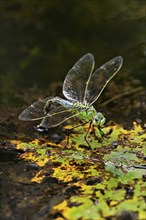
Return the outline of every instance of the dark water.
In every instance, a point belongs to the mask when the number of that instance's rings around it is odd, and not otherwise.
[[[43,89],[48,87],[51,82],[63,81],[67,72],[78,59],[87,52],[93,53],[95,57],[97,67],[115,56],[120,55],[124,57],[124,65],[121,73],[127,71],[133,76],[139,79],[143,84],[145,79],[145,68],[146,50],[145,39],[146,35],[145,22],[146,18],[145,9],[145,1],[143,0],[92,0],[69,0],[50,0],[42,1],[38,0],[34,1],[21,0],[23,1],[14,0],[12,1],[8,0],[6,1],[1,1],[1,78],[1,102],[6,103],[16,102],[14,97],[23,89],[26,89],[35,85]]]

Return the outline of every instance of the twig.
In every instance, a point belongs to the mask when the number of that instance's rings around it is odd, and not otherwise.
[[[121,98],[121,97],[132,94],[138,92],[143,91],[143,87],[140,87],[136,88],[132,90],[129,91],[129,90],[115,96],[107,100],[101,104],[101,106],[105,106],[109,104],[109,103]]]

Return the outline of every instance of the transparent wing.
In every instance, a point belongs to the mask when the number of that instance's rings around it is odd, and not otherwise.
[[[78,113],[76,109],[72,109],[72,108],[67,109],[59,103],[55,102],[52,102],[53,99],[47,98],[46,99],[40,100],[34,103],[23,111],[19,116],[19,119],[22,120],[27,121],[31,121],[42,120],[40,124],[43,128],[49,128],[54,127],[68,120],[68,119],[73,117]],[[61,101],[61,98],[60,99]]]
[[[77,112],[71,109],[64,109],[64,107],[62,106],[59,107],[57,107],[57,113],[55,110],[50,112],[49,115],[45,116],[41,122],[39,126],[40,127],[46,128],[47,129],[53,127],[55,127],[59,125],[76,116],[81,112]]]
[[[79,59],[68,73],[64,81],[63,88],[63,93],[66,98],[72,101],[77,101],[83,103],[84,101],[85,94],[87,82],[89,79],[91,75],[94,68],[94,58],[92,54],[88,53]]]
[[[120,69],[123,63],[123,58],[120,56],[118,56],[109,61],[103,65],[93,73],[90,79],[90,80],[87,85],[87,88],[85,96],[85,100],[88,105],[91,105],[98,99],[102,92],[105,87],[112,78]]]
[[[44,98],[46,99],[39,100],[35,102],[27,108],[19,115],[19,119],[21,120],[28,121],[33,121],[42,119],[46,114],[44,110],[44,108],[46,104],[50,99],[51,101],[51,98]]]

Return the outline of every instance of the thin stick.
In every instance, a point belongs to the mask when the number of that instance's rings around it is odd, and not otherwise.
[[[139,88],[136,88],[130,91],[126,91],[113,97],[114,98],[111,98],[101,104],[101,106],[105,106],[109,104],[109,103],[121,98],[121,97],[132,94],[136,92],[142,91],[144,89],[141,87],[137,87]]]

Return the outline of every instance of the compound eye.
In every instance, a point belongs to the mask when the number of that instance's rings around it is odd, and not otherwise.
[[[93,124],[96,126],[102,126],[105,122],[106,120],[104,116],[101,112],[98,112],[95,117],[94,120]]]
[[[97,122],[99,122],[97,121],[100,120],[95,117],[94,121]]]
[[[106,120],[105,116],[101,121],[101,126],[105,124]]]

